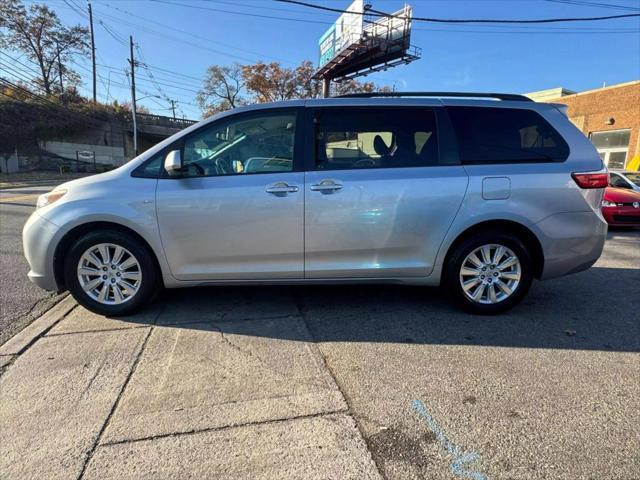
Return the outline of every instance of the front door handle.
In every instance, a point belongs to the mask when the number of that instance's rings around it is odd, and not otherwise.
[[[277,195],[285,195],[289,193],[295,193],[300,189],[296,186],[291,186],[284,182],[278,182],[266,188],[266,192]]]
[[[322,180],[319,184],[315,184],[310,186],[310,190],[314,191],[318,191],[324,193],[331,193],[339,190],[343,188],[343,185],[335,182],[332,180]]]

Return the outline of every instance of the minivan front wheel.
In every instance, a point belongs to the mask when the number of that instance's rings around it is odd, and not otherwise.
[[[73,297],[82,305],[93,312],[105,315],[122,315],[131,313],[145,304],[153,297],[158,285],[157,269],[151,253],[139,240],[123,232],[112,230],[89,233],[77,239],[71,247],[65,259],[65,282]]]
[[[496,314],[506,311],[520,302],[530,287],[533,277],[532,272],[531,257],[525,244],[517,237],[508,233],[499,233],[481,232],[462,241],[449,257],[446,267],[444,284],[453,300],[464,309],[473,313],[486,314]]]

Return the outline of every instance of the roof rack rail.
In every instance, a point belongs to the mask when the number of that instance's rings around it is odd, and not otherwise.
[[[369,93],[356,93],[340,95],[333,98],[365,98],[388,97],[442,97],[465,98],[489,98],[507,101],[525,101],[532,102],[533,100],[523,95],[516,94],[496,93],[459,92],[371,92]]]

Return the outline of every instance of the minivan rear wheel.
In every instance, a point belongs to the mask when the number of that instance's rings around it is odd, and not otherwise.
[[[445,269],[445,280],[443,284],[452,300],[466,311],[479,314],[497,314],[508,310],[518,304],[526,294],[531,285],[533,277],[531,256],[525,244],[515,235],[505,232],[482,232],[468,237],[458,244],[448,259]]]
[[[116,230],[105,230],[89,233],[77,239],[72,245],[65,258],[64,268],[66,285],[73,297],[85,308],[102,315],[115,316],[133,313],[151,300],[158,289],[159,277],[153,255],[144,244],[132,236]]]

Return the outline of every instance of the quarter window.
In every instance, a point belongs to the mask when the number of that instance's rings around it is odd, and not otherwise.
[[[448,107],[447,109],[458,139],[460,156],[463,163],[496,163],[558,161],[565,161],[569,154],[569,147],[562,137],[547,121],[534,111],[525,109],[474,107]]]
[[[140,178],[159,178],[166,151],[160,151],[153,156],[138,167],[132,172],[132,176]]]
[[[435,113],[430,108],[416,108],[414,109],[374,109],[332,110],[320,111],[316,121],[316,169],[321,170],[411,167],[438,165],[438,148]]]
[[[294,149],[296,118],[295,114],[282,114],[267,113],[259,115],[245,116],[217,122],[196,132],[185,140],[183,157],[184,171],[183,176],[192,177],[281,172],[289,172],[293,170]]]

